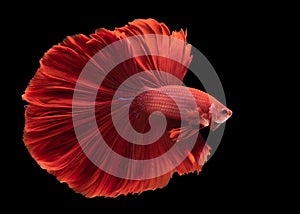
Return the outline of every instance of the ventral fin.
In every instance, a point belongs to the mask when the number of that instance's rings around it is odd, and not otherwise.
[[[189,126],[184,126],[186,127],[179,128],[175,128],[170,130],[169,133],[169,137],[171,141],[176,142],[178,140],[180,141],[185,140],[189,138],[195,134],[198,133],[199,130],[197,129],[193,129],[193,128]],[[180,136],[180,139],[177,138]]]

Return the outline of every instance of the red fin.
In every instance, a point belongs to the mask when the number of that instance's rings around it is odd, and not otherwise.
[[[149,18],[150,19],[137,19],[127,25],[123,27],[117,28],[116,29],[117,32],[123,32],[128,36],[140,35],[149,34],[157,34],[170,35],[170,32],[168,28],[164,23],[160,23],[153,19]]]
[[[189,138],[193,135],[197,133],[199,131],[196,129],[191,129],[193,128],[186,126],[188,127],[176,128],[175,128],[171,130],[170,129],[169,136],[171,140],[171,141],[176,142],[178,138],[178,137],[180,133],[181,139],[179,140],[185,140]]]
[[[129,25],[121,28],[118,28],[115,30],[121,34],[125,34],[127,37],[134,36],[150,34],[154,37],[148,36],[149,37],[143,36],[138,45],[137,50],[144,50],[144,55],[147,55],[147,57],[140,59],[142,60],[137,59],[137,65],[141,70],[146,71],[150,71],[154,70],[159,71],[163,71],[173,75],[182,81],[187,71],[187,69],[192,59],[191,52],[191,46],[186,44],[186,34],[181,30],[178,32],[174,31],[171,35],[170,32],[164,23],[160,23],[155,20],[151,19],[144,20],[136,20],[133,22],[129,23]],[[169,78],[163,77],[158,78],[159,86],[177,84],[179,83]],[[163,57],[159,57],[156,55],[165,56]],[[176,59],[175,61],[169,59]]]
[[[209,155],[210,155],[210,147],[205,141],[202,137],[200,133],[192,151],[188,152],[187,157],[176,169],[179,175],[195,172],[195,171],[199,173],[202,169],[203,166],[207,160]]]
[[[209,155],[210,155],[210,146],[206,143],[201,134],[202,133],[198,133],[198,136],[195,144],[192,150],[193,151],[186,151],[186,158],[177,168],[176,166],[176,170],[179,174],[180,175],[196,171],[199,172],[201,171],[202,167],[207,160]],[[181,128],[183,129],[178,128],[172,129],[170,132],[170,138],[173,142],[177,140],[180,133],[181,133],[181,139],[177,142],[176,143],[184,144],[188,142],[190,137],[200,131],[196,129],[192,129],[188,127]]]
[[[192,164],[195,164],[196,160],[195,162],[195,158],[191,152],[188,152],[188,158]]]
[[[141,41],[141,46],[146,50],[162,52],[166,54],[173,54],[179,59],[179,63],[162,57],[150,56],[139,57],[125,61],[113,68],[100,87],[95,80],[103,74],[104,67],[113,64],[117,58],[125,52],[129,53],[135,49],[127,43],[122,50],[109,49],[108,54],[99,58],[101,63],[93,61],[92,65],[100,71],[88,79],[81,79],[80,84],[87,90],[80,91],[82,100],[77,102],[73,101],[74,90],[82,70],[93,56],[108,45],[123,38],[134,35],[151,34],[170,35],[168,28],[163,24],[151,19],[146,20],[136,20],[128,26],[111,31],[104,29],[100,29],[90,36],[78,35],[68,37],[61,43],[50,49],[40,61],[40,67],[31,81],[22,98],[29,103],[25,113],[24,142],[33,158],[37,161],[40,166],[56,176],[59,181],[65,182],[76,191],[88,197],[102,196],[113,197],[130,193],[140,193],[144,191],[165,187],[175,170],[151,179],[139,180],[129,180],[116,177],[107,173],[96,166],[87,156],[78,142],[78,137],[75,133],[72,117],[76,114],[80,121],[77,125],[89,127],[94,118],[85,116],[85,112],[95,109],[95,114],[98,124],[98,129],[89,129],[81,136],[85,145],[89,144],[100,130],[109,147],[122,156],[135,159],[148,159],[159,156],[167,151],[173,146],[174,142],[170,140],[168,129],[158,141],[150,145],[144,146],[134,145],[122,139],[114,129],[110,114],[117,114],[117,112],[111,112],[111,101],[118,86],[129,77],[142,71],[148,70],[147,76],[138,82],[131,82],[135,87],[127,87],[117,104],[121,107],[127,104],[136,92],[136,88],[144,86],[155,87],[174,83],[174,81],[162,76],[153,70],[164,71],[173,75],[182,80],[187,70],[186,66],[191,62],[190,46],[167,43],[158,39],[149,46],[146,41]],[[99,152],[98,147],[92,148],[90,152],[97,157],[104,157],[103,163],[109,167],[118,165],[122,167],[116,160],[109,162],[110,151]],[[177,167],[176,171],[183,173],[195,169],[200,156],[198,149],[191,152],[195,159],[196,163],[184,163]],[[86,97],[92,89],[98,91],[95,103],[89,102]],[[171,36],[185,42],[186,36],[182,30],[171,34]],[[167,160],[153,169],[153,174],[162,167],[170,164]],[[78,108],[78,112],[72,112],[73,104]],[[127,173],[132,173],[129,165]],[[166,49],[161,51],[161,44]],[[147,124],[143,128],[147,128]]]

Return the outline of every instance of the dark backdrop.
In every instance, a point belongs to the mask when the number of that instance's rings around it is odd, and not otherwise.
[[[224,10],[199,5],[177,7],[177,10],[144,12],[140,10],[121,14],[109,8],[98,8],[91,6],[91,11],[84,9],[75,11],[59,5],[46,10],[41,6],[34,10],[19,15],[13,32],[20,38],[16,41],[21,54],[20,60],[16,64],[17,68],[16,83],[16,140],[13,146],[13,155],[11,182],[10,198],[17,205],[10,208],[21,206],[23,211],[82,211],[86,213],[119,210],[124,212],[135,210],[142,212],[150,210],[159,211],[163,209],[174,211],[182,209],[198,213],[214,212],[219,209],[223,211],[241,211],[252,209],[256,210],[256,205],[262,203],[264,191],[256,186],[255,182],[262,183],[267,182],[256,172],[258,153],[252,153],[254,138],[249,121],[255,119],[251,114],[250,101],[249,82],[253,76],[254,68],[252,64],[256,59],[249,59],[249,52],[255,49],[253,40],[259,33],[259,28],[255,28],[256,20],[252,12],[244,9],[236,10],[232,8]],[[218,74],[223,85],[227,100],[227,106],[233,110],[233,115],[227,122],[225,132],[219,147],[213,156],[206,164],[200,174],[190,174],[183,176],[174,175],[169,184],[165,188],[136,195],[121,196],[115,199],[105,198],[99,198],[87,199],[68,188],[66,184],[59,183],[54,177],[39,167],[26,150],[22,140],[22,135],[24,124],[24,103],[21,97],[28,83],[35,73],[39,66],[39,60],[48,49],[60,42],[67,36],[79,33],[90,34],[97,28],[104,27],[112,30],[116,27],[120,27],[137,18],[154,18],[166,24],[172,30],[187,29],[188,33],[187,40],[204,54],[213,66]],[[196,83],[191,75],[184,79],[186,84],[197,87]],[[252,193],[256,197],[249,197]],[[109,12],[104,14],[105,9]]]

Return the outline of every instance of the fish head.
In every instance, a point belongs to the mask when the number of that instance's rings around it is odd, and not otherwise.
[[[209,108],[210,128],[212,131],[216,130],[219,126],[231,117],[232,113],[232,111],[221,103],[217,101],[213,101],[210,106]]]

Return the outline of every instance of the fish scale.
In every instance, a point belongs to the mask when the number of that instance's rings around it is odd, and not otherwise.
[[[201,112],[208,112],[208,107],[210,102],[208,94],[202,91],[195,89],[177,85],[171,85],[169,86],[165,86],[155,89],[149,90],[140,94],[138,97],[136,97],[132,105],[137,107],[136,108],[140,111],[150,114],[156,111],[163,113],[167,118],[178,120],[189,120],[189,113],[194,112],[199,112],[200,108]],[[181,114],[180,113],[179,107],[182,109]]]

